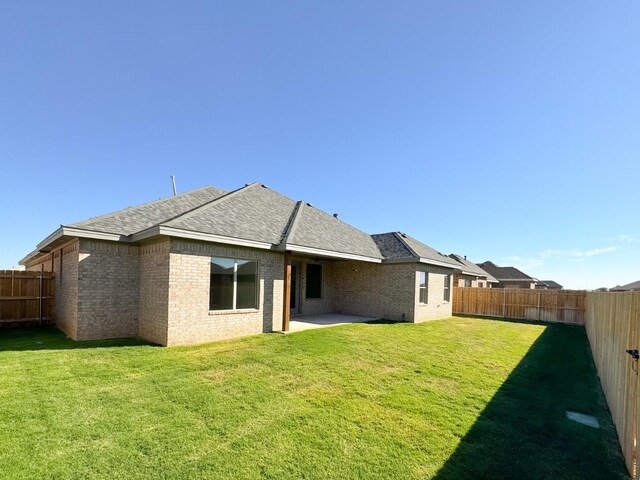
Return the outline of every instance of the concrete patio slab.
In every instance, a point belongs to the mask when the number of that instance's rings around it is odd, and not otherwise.
[[[362,323],[379,319],[378,318],[374,318],[336,314],[325,314],[323,315],[314,315],[293,317],[290,321],[290,326],[289,333],[297,332],[312,329],[357,323]]]

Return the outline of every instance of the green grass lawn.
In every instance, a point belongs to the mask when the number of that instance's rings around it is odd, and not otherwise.
[[[160,348],[134,341],[72,342],[54,329],[0,330],[0,478],[59,479],[323,478],[552,479],[627,479],[613,427],[596,376],[583,328],[466,318],[417,324],[357,324],[285,335],[269,334],[192,347]],[[567,408],[596,416],[603,428],[596,430],[565,419]]]

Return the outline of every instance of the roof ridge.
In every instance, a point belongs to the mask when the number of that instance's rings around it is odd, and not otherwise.
[[[417,258],[422,258],[418,255],[414,249],[410,247],[406,241],[402,238],[402,235],[406,235],[396,231],[397,232],[392,232],[412,255]]]
[[[521,270],[514,267],[511,268],[513,268],[517,271],[525,276],[529,279],[536,281],[540,281],[535,277],[533,277],[528,274],[527,274]]]
[[[385,233],[369,234],[369,235],[373,240],[382,258],[386,259],[384,260],[391,258],[388,256],[384,254],[383,249],[378,243],[376,240],[376,237],[381,237],[379,238],[391,236],[395,238],[394,234],[396,233],[394,232],[383,232]],[[401,241],[401,245],[406,249],[406,248],[402,242]],[[408,249],[409,253],[411,253],[410,249],[409,251]]]
[[[286,245],[289,238],[293,236],[297,227],[301,212],[304,206],[305,201],[298,201],[293,209],[289,224],[283,233],[282,239],[280,243]]]
[[[493,280],[495,278],[488,272],[484,270],[477,264],[466,258],[465,256],[454,253],[452,253],[447,256],[457,261],[461,265],[466,268],[468,272],[480,277],[485,277],[489,281],[490,276]]]
[[[186,218],[201,208],[208,206],[215,202],[223,201],[231,197],[240,192],[250,188],[261,184],[257,182],[247,184],[235,190],[229,192],[223,195],[212,200],[180,214],[166,220],[154,226],[163,225],[167,223],[183,217]]]

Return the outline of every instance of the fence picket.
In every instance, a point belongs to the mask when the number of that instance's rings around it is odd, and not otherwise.
[[[588,292],[586,302],[585,327],[596,366],[618,436],[627,467],[633,478],[638,480],[638,444],[640,388],[638,372],[638,361],[633,359],[625,350],[640,349],[640,292]]]
[[[584,325],[585,299],[586,292],[564,290],[560,291],[519,289],[493,289],[466,287],[453,287],[453,313],[494,317],[546,321]]]
[[[55,290],[54,274],[45,272],[0,270],[0,323],[11,323],[28,322],[51,323],[54,319],[54,304]]]

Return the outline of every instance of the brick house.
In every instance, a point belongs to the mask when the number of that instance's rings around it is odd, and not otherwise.
[[[555,281],[551,280],[541,280],[540,282],[544,284],[546,287],[546,289],[553,290],[560,290],[564,288],[563,286]]]
[[[492,288],[514,288],[535,289],[546,288],[546,285],[542,285],[538,279],[530,276],[518,269],[511,266],[501,267],[490,261],[486,261],[477,265],[498,280],[498,283],[494,284]]]
[[[460,272],[454,273],[453,277],[454,285],[460,287],[491,288],[498,283],[497,279],[474,263],[470,261],[464,256],[455,254],[451,254],[448,256],[460,264]]]
[[[59,228],[40,243],[35,250],[20,261],[29,270],[55,271],[57,284],[56,323],[73,340],[138,337],[163,345],[191,344],[288,329],[290,316],[337,313],[412,322],[451,317],[451,275],[460,267],[454,260],[399,232],[369,235],[304,202],[296,201],[255,182],[230,193],[210,186]]]

